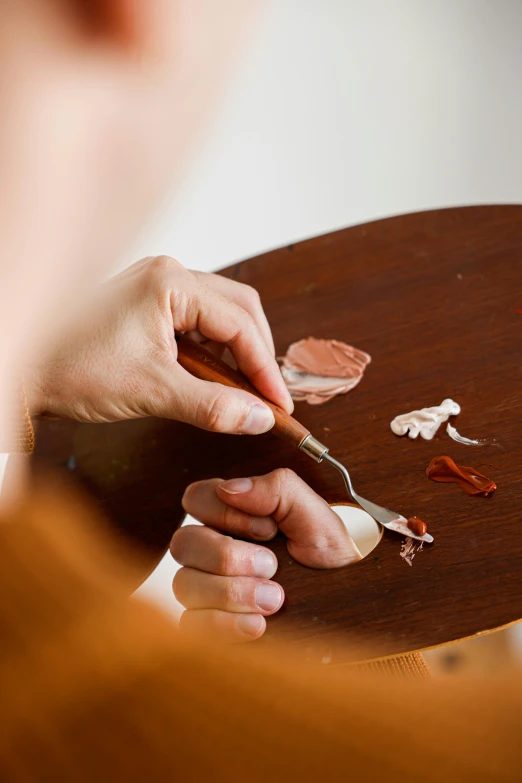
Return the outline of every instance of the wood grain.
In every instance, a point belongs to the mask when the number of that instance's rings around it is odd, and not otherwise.
[[[416,514],[427,522],[436,543],[418,555],[410,569],[399,557],[401,538],[386,531],[379,546],[361,564],[333,571],[309,570],[291,561],[282,537],[272,543],[280,562],[278,577],[288,596],[283,610],[269,621],[269,635],[292,638],[306,654],[320,655],[343,639],[371,645],[376,656],[435,646],[522,619],[522,206],[493,206],[442,210],[396,217],[343,230],[271,252],[224,270],[225,275],[257,287],[273,329],[277,350],[281,355],[291,342],[310,335],[347,341],[370,353],[373,359],[357,389],[320,406],[297,403],[295,416],[349,468],[358,493],[408,516]],[[144,421],[101,426],[46,423],[39,433],[39,452],[56,464],[75,454],[77,475],[101,504],[111,521],[156,562],[183,516],[180,501],[185,485],[199,478],[255,475],[283,465],[294,469],[330,502],[347,500],[339,475],[325,464],[317,465],[270,434],[254,438],[214,435],[172,422]],[[390,432],[389,422],[395,415],[422,406],[438,404],[450,396],[463,407],[456,427],[466,437],[495,437],[502,447],[475,448],[455,443],[441,430],[433,442],[399,439]],[[432,457],[446,454],[479,470],[499,484],[491,498],[468,497],[457,485],[434,484],[424,474]]]

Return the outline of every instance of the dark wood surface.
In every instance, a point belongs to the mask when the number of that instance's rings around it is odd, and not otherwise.
[[[288,596],[283,610],[269,621],[269,637],[290,637],[310,654],[322,655],[340,639],[371,644],[374,655],[387,655],[434,646],[507,624],[522,617],[522,206],[492,206],[431,211],[373,222],[295,244],[236,265],[222,273],[259,289],[281,355],[292,341],[309,335],[344,340],[370,353],[373,360],[358,388],[319,407],[298,402],[295,416],[349,468],[358,493],[408,516],[415,513],[427,522],[436,542],[407,566],[399,556],[401,538],[386,531],[379,546],[359,565],[331,571],[310,570],[291,561],[282,538],[272,543],[280,562],[278,577]],[[186,484],[206,477],[255,475],[282,465],[292,467],[330,502],[347,500],[339,475],[326,465],[317,465],[270,434],[253,438],[208,434],[177,423],[150,420],[110,425],[43,424],[39,438],[39,454],[58,465],[75,456],[74,474],[88,487],[115,526],[145,553],[152,568],[182,519],[180,499]],[[438,404],[448,396],[462,404],[457,429],[471,438],[495,437],[502,446],[477,448],[454,443],[442,429],[432,442],[399,439],[390,432],[389,422],[395,415],[422,406]],[[434,484],[424,474],[432,457],[446,454],[496,480],[499,489],[489,498],[469,497],[456,485]]]

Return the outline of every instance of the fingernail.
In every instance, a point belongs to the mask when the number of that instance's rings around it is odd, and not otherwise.
[[[271,429],[275,423],[274,414],[268,406],[260,404],[257,404],[252,406],[246,420],[243,424],[240,430],[241,434],[250,434],[252,435],[264,433]]]
[[[277,569],[277,562],[275,557],[271,552],[266,549],[261,549],[256,552],[254,559],[254,566],[255,576],[269,579],[274,575]]]
[[[252,480],[248,478],[239,478],[235,479],[229,480],[222,482],[219,486],[219,488],[228,493],[233,495],[247,492],[251,490],[253,486]]]
[[[258,518],[254,517],[251,522],[250,527],[251,534],[254,538],[265,539],[273,537],[277,529],[276,523],[269,519]]]
[[[247,635],[257,637],[261,631],[265,622],[262,616],[254,614],[239,615],[237,621],[238,629]]]
[[[281,601],[281,590],[276,584],[260,584],[256,589],[255,598],[256,596],[256,603],[259,608],[265,611],[271,611],[277,608]]]

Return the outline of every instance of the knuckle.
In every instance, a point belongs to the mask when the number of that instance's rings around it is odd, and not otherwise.
[[[308,546],[314,550],[318,553],[327,553],[332,552],[333,547],[332,545],[333,543],[329,537],[314,531],[309,537],[307,542]]]
[[[242,605],[240,580],[236,578],[226,578],[223,590],[225,607],[229,609],[232,609]]]
[[[278,468],[272,474],[275,486],[274,487],[277,498],[277,510],[276,515],[280,521],[285,519],[289,513],[292,507],[299,490],[298,485],[300,480],[295,472],[288,468]]]
[[[246,300],[250,305],[254,307],[258,307],[261,303],[261,298],[258,291],[253,287],[248,285],[244,285],[243,294]]]
[[[222,527],[226,530],[233,533],[243,533],[243,527],[242,523],[245,518],[244,513],[237,509],[231,506],[225,505],[222,512]]]
[[[149,284],[153,286],[171,279],[174,272],[178,273],[181,271],[186,272],[185,268],[176,260],[166,255],[159,255],[161,256],[152,257],[148,262],[145,270]]]
[[[176,260],[169,256],[165,255],[160,255],[153,257],[149,263],[149,268],[151,272],[156,273],[162,273],[166,271],[170,271],[171,269],[181,265]]]
[[[230,415],[231,407],[229,403],[228,395],[220,390],[209,403],[201,403],[199,407],[199,414],[198,418],[210,431],[219,432],[225,431],[228,427],[230,420]]]
[[[227,536],[223,536],[220,545],[217,565],[220,573],[224,575],[233,575],[235,572],[237,564],[237,554],[234,540]]]
[[[230,341],[230,345],[232,346],[239,340],[250,332],[254,332],[257,331],[257,326],[253,317],[246,309],[238,305],[237,308],[237,317],[235,320],[236,333]]]
[[[279,468],[273,471],[272,475],[273,475],[276,482],[282,492],[286,491],[294,485],[297,479],[297,475],[294,471],[289,468]]]
[[[258,331],[258,327],[256,322],[254,318],[248,311],[244,311],[245,313],[245,328],[251,331],[255,331],[256,332]]]

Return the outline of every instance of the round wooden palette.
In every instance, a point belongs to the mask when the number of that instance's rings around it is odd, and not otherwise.
[[[310,335],[346,341],[370,353],[372,362],[358,388],[319,407],[298,402],[294,415],[348,467],[358,493],[407,516],[416,514],[427,522],[436,542],[417,555],[411,568],[400,557],[401,537],[386,531],[378,547],[356,566],[330,571],[311,570],[291,561],[282,537],[271,544],[281,563],[277,577],[286,590],[286,606],[269,621],[269,637],[290,637],[306,649],[320,652],[342,640],[369,645],[377,657],[440,645],[522,619],[522,206],[447,209],[397,217],[350,228],[277,250],[231,267],[222,274],[258,288],[273,330],[277,350],[281,355],[291,342]],[[101,503],[112,523],[148,553],[151,567],[159,558],[183,516],[180,500],[186,484],[202,478],[256,475],[281,466],[291,467],[331,503],[348,500],[338,474],[326,464],[317,465],[270,435],[240,438],[206,433],[174,422],[148,420],[110,425],[43,424],[38,451],[58,464],[74,454],[77,475]],[[471,438],[495,437],[501,447],[470,447],[453,442],[442,428],[432,442],[399,438],[391,433],[389,423],[396,414],[438,403],[450,396],[463,407],[455,426]],[[497,482],[499,489],[489,498],[467,496],[457,485],[434,484],[424,474],[431,457],[448,454],[459,464],[473,466]]]

